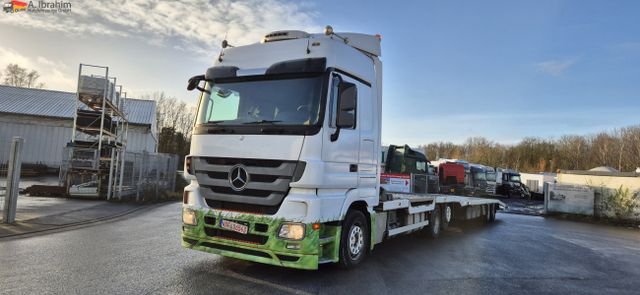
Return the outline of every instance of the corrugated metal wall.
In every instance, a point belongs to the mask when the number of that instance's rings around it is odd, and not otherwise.
[[[20,136],[25,139],[22,152],[22,163],[41,163],[52,167],[59,166],[62,160],[62,149],[70,139],[72,128],[64,126],[65,120],[46,119],[38,118],[39,122],[35,123],[21,122],[22,120],[9,121],[4,118],[0,120],[0,145],[9,145],[13,136]],[[8,155],[0,155],[0,160],[6,162]]]
[[[41,163],[54,168],[58,168],[62,160],[62,151],[71,138],[73,120],[47,118],[27,116],[0,114],[0,150],[8,149],[12,136],[22,136],[25,140],[23,151],[23,163]],[[130,126],[128,136],[129,138],[127,148],[128,151],[142,151],[155,152],[156,143],[148,128],[139,126]],[[8,157],[8,153],[0,153],[0,162],[6,161]]]
[[[146,151],[152,153],[156,152],[157,143],[147,127],[137,126],[130,126],[129,129],[127,141],[127,151]]]

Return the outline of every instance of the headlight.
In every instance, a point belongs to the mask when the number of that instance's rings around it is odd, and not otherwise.
[[[304,238],[305,234],[305,225],[300,223],[283,223],[280,228],[278,233],[278,237],[285,239],[294,240],[301,240]]]
[[[182,220],[184,224],[191,225],[197,225],[197,219],[196,212],[193,210],[188,208],[184,208],[183,211]]]

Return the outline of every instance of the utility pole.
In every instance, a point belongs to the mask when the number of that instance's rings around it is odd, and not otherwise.
[[[21,152],[24,140],[20,137],[13,137],[10,152],[10,156],[8,164],[7,184],[3,217],[3,222],[9,224],[13,224],[15,221],[17,206],[21,168]]]

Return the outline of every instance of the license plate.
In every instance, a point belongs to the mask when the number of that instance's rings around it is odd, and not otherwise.
[[[240,233],[245,234],[249,233],[248,232],[248,225],[247,225],[232,221],[221,219],[220,224],[221,227],[230,230]]]

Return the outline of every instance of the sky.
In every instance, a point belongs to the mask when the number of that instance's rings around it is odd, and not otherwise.
[[[203,73],[220,50],[221,41],[226,37],[230,44],[241,45],[258,42],[267,32],[284,29],[299,29],[314,33],[330,23],[336,32],[347,31],[382,35],[383,87],[383,143],[416,145],[440,141],[461,143],[470,137],[481,136],[500,143],[513,144],[525,137],[557,138],[567,134],[586,135],[640,123],[640,1],[587,1],[583,0],[523,1],[350,1],[325,0],[316,2],[276,0],[220,1],[193,0],[176,1],[129,0],[125,1],[72,0],[72,13],[52,15],[19,13],[0,15],[0,69],[12,62],[39,71],[47,89],[75,91],[79,63],[107,65],[129,96],[138,97],[158,90],[192,104],[196,103],[197,93],[185,91],[188,77]]]

